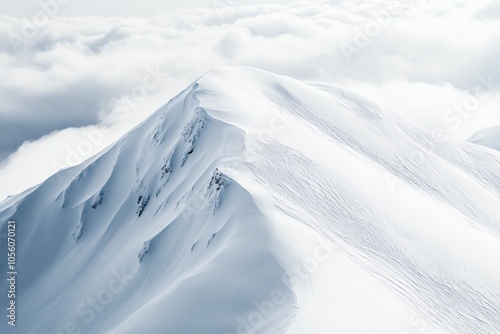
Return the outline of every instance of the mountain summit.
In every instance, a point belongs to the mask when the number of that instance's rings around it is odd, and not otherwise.
[[[8,327],[6,333],[110,333],[243,334],[254,333],[324,334],[329,333],[432,333],[471,334],[500,332],[500,219],[500,152],[443,137],[405,122],[357,95],[328,84],[308,84],[253,68],[219,68],[205,75],[112,146],[82,164],[59,172],[37,187],[0,203],[0,232],[5,236],[9,221],[16,221],[18,272],[17,283],[18,327]],[[7,296],[8,282],[1,280],[0,295]],[[1,254],[7,254],[6,237],[0,239]],[[7,258],[0,257],[0,270],[7,272]],[[2,297],[0,307],[5,310],[8,305]]]

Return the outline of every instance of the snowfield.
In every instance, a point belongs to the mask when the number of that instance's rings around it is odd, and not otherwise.
[[[1,333],[178,334],[334,334],[500,334],[500,152],[473,144],[445,138],[404,121],[351,92],[324,83],[305,83],[252,68],[230,67],[213,70],[193,84],[114,145],[83,164],[59,172],[40,185],[0,203],[0,232],[5,236],[8,220],[16,220],[18,246],[17,327],[8,327],[4,315],[0,319]],[[7,281],[0,281],[0,296],[7,295]],[[0,270],[7,273],[7,258],[0,257]],[[5,238],[0,239],[0,254],[7,254]],[[1,310],[7,307],[6,299],[1,297]]]
[[[470,140],[471,142],[498,150],[500,150],[500,126],[495,126],[497,127],[488,128],[478,132],[478,133],[474,134]]]

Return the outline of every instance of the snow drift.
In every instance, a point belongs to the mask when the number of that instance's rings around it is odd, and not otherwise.
[[[495,149],[500,151],[500,126],[495,126],[497,127],[488,128],[480,131],[473,135],[469,141],[470,141],[476,144],[481,145]]]
[[[0,233],[5,233],[9,219],[17,222],[18,255],[18,322],[15,328],[7,326],[3,316],[0,325],[4,333],[183,333],[190,334],[259,333],[434,333],[471,334],[500,332],[500,154],[486,148],[441,137],[384,112],[362,97],[327,84],[301,83],[293,79],[250,68],[219,68],[205,75],[118,142],[84,164],[59,172],[42,184],[0,204]],[[7,295],[7,282],[1,280],[0,295]],[[2,238],[0,254],[6,254],[6,238]],[[0,269],[6,273],[6,257],[0,259]]]

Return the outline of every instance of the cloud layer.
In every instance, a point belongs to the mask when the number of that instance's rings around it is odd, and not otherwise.
[[[232,5],[238,1],[219,1],[209,8],[176,10],[152,17],[132,18],[104,17],[59,17],[57,11],[40,9],[45,15],[24,19],[2,16],[0,22],[0,159],[5,159],[0,170],[0,198],[42,181],[59,167],[77,163],[76,159],[68,159],[68,152],[75,150],[88,131],[105,129],[105,136],[79,159],[86,159],[146,117],[196,78],[215,67],[225,65],[248,65],[310,81],[328,81],[355,90],[405,118],[431,128],[441,128],[450,135],[464,139],[482,128],[500,123],[499,94],[500,68],[497,64],[500,54],[500,24],[496,1],[467,1],[450,0],[437,2],[424,0],[388,2],[382,0],[370,2],[336,1],[305,1],[282,4]]]

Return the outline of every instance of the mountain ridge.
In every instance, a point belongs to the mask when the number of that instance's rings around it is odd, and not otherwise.
[[[61,171],[37,187],[0,204],[0,231],[4,233],[9,219],[19,222],[19,255],[21,303],[31,305],[18,315],[31,321],[19,324],[24,333],[63,331],[69,323],[89,332],[116,333],[164,332],[211,333],[301,333],[314,327],[324,307],[336,309],[339,315],[366,319],[366,324],[347,322],[334,314],[316,333],[330,333],[332,329],[352,333],[397,331],[400,325],[389,318],[396,309],[419,311],[432,333],[493,333],[499,330],[500,272],[491,269],[500,250],[498,218],[500,214],[500,153],[441,137],[399,119],[353,93],[327,85],[311,85],[260,70],[243,67],[227,67],[210,71],[106,150],[78,166]],[[316,264],[343,270],[373,288],[373,294],[391,301],[371,308],[358,314],[337,310],[353,296],[338,296],[345,285],[330,286],[320,280],[320,270],[308,270],[303,263],[317,252],[318,238],[334,245],[335,259],[322,261],[313,256]],[[123,267],[133,277],[119,294],[111,293],[110,302],[96,310],[86,300],[98,295]],[[378,320],[370,318],[369,312],[378,312]],[[328,273],[338,282],[340,273]],[[339,300],[331,298],[330,288]],[[313,285],[324,287],[315,292]]]
[[[487,128],[480,131],[474,134],[469,140],[471,142],[480,145],[484,146],[489,147],[496,150],[500,150],[500,126],[494,126],[496,127]]]

